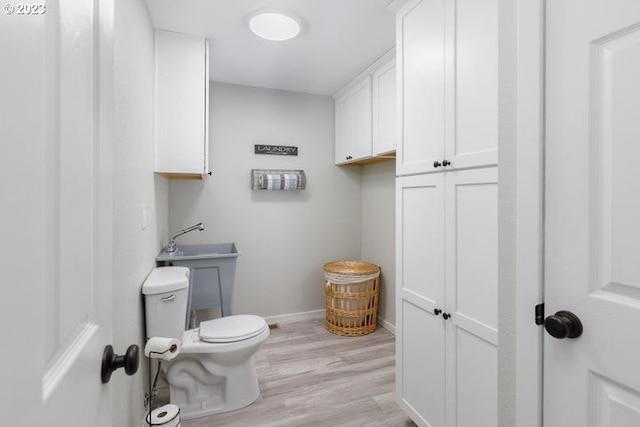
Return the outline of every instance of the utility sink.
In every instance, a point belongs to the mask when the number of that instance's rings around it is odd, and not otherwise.
[[[166,253],[166,248],[157,256],[156,261],[164,261],[171,262],[183,260],[191,260],[208,259],[225,258],[238,257],[240,253],[234,243],[215,243],[211,244],[178,245],[177,250],[171,253]]]
[[[167,254],[166,248],[156,257],[157,265],[173,265],[191,268],[187,317],[187,327],[195,327],[188,324],[190,311],[220,307],[222,316],[233,315],[231,310],[237,258],[241,254],[235,243],[215,243],[208,244],[178,245],[176,251]]]

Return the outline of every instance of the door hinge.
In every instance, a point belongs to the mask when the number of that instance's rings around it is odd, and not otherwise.
[[[542,303],[535,306],[535,324],[538,325],[543,325],[544,323],[544,303]]]

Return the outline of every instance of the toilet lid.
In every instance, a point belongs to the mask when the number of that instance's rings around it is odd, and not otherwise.
[[[239,341],[251,338],[263,332],[268,326],[263,318],[253,315],[235,315],[201,322],[199,328],[199,338],[203,341],[213,343],[225,343]]]

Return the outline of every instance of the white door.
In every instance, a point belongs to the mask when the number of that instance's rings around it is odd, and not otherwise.
[[[439,427],[468,426],[482,420],[482,426],[497,426],[498,333],[497,326],[498,221],[497,167],[418,175],[398,178],[396,190],[397,204],[397,310],[396,335],[397,345],[396,370],[398,401],[403,410],[420,426]]]
[[[203,37],[164,31],[155,31],[155,62],[156,114],[155,119],[156,127],[155,172],[201,175],[208,172],[208,166],[202,155],[208,151],[208,143],[205,139],[207,120],[205,113],[209,100],[204,98],[208,88],[208,63],[207,42]]]
[[[111,130],[113,1],[109,0],[60,0],[41,2],[42,6],[13,3],[4,7],[0,20],[2,63],[0,70],[2,100],[0,104],[2,153],[0,157],[1,231],[2,284],[0,390],[1,424],[14,427],[112,426],[109,388],[101,383],[100,371],[103,348],[111,341],[111,180],[110,176]]]
[[[372,151],[373,155],[377,155],[391,152],[396,150],[397,145],[396,118],[396,67],[395,60],[391,60],[375,72],[372,77],[373,119],[373,147]]]
[[[361,82],[350,92],[352,101],[351,105],[353,114],[353,152],[354,160],[371,156],[372,152],[372,88],[371,77],[367,77]]]
[[[496,167],[451,171],[445,172],[445,286],[446,292],[443,318],[452,316],[446,320],[446,392],[447,414],[446,424],[435,424],[431,426],[498,426],[498,398],[498,286],[498,172]]]
[[[584,328],[582,335],[577,338],[556,339],[545,333],[544,382],[544,426],[549,427],[595,426],[640,427],[640,164],[640,3],[636,0],[564,0],[547,2],[546,185],[546,266],[545,309],[548,316],[565,309],[578,316]],[[545,326],[555,324],[560,332],[567,332],[568,320],[547,317]]]
[[[451,163],[453,168],[464,168],[498,164],[497,144],[498,140],[498,50],[499,45],[498,32],[498,0],[448,0],[446,14],[447,25],[446,66],[451,72],[445,77],[446,85],[445,98],[446,112],[446,140],[444,158]]]
[[[396,233],[397,243],[396,252],[397,274],[396,310],[398,317],[396,324],[396,380],[397,400],[404,411],[421,426],[445,427],[445,341],[446,324],[441,315],[445,306],[445,217],[444,173],[437,173],[397,178],[396,191]]]
[[[352,99],[348,93],[341,98],[335,101],[335,164],[341,164],[350,160],[349,157],[353,155],[353,129],[352,106]]]
[[[445,20],[446,0],[411,0],[399,11],[396,18],[398,85],[399,143],[397,151],[397,174],[402,175],[435,171],[434,162],[444,160],[445,126],[445,85],[448,81],[446,77],[445,56],[446,45],[445,32]]]
[[[397,166],[399,175],[441,171],[441,167],[466,168],[497,165],[498,117],[498,0],[412,0],[400,9],[396,17],[397,37],[398,93],[399,122],[401,126]]]

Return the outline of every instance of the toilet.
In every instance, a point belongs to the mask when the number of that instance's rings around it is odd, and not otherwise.
[[[157,336],[181,340],[180,354],[170,362],[163,362],[163,370],[170,387],[170,402],[179,405],[182,420],[236,410],[254,402],[261,395],[253,356],[269,336],[269,327],[263,318],[253,315],[234,315],[201,322],[198,328],[188,330],[184,328],[189,290],[189,267],[170,266],[154,268],[142,286],[145,301],[147,338]]]

